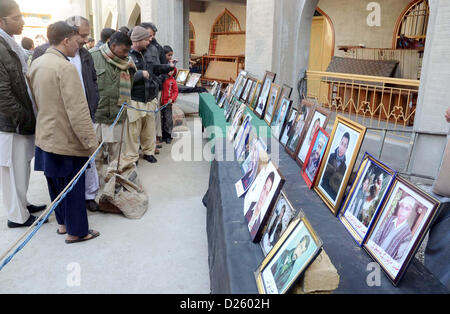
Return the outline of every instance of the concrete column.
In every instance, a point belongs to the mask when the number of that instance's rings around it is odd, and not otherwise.
[[[94,18],[94,23],[93,27],[94,31],[94,39],[97,41],[101,40],[100,39],[100,34],[103,28],[102,21],[103,20],[102,13],[102,7],[101,0],[93,0],[92,3],[92,10]]]
[[[183,67],[184,68],[188,67],[188,51],[186,54],[186,49],[188,50],[189,32],[189,0],[168,0],[164,1],[152,0],[142,1],[141,18],[142,22],[152,22],[157,26],[158,30],[156,38],[161,45],[170,45],[174,51],[174,55],[179,61],[179,68]]]
[[[424,54],[418,99],[414,126],[414,130],[418,132],[436,132],[447,133],[449,130],[449,126],[444,117],[445,110],[450,106],[450,90],[449,86],[450,78],[450,42],[445,38],[450,38],[450,1],[440,0],[430,0],[430,13],[426,44]],[[411,161],[411,172],[433,177],[437,175],[447,140],[445,135],[437,135],[419,134],[416,142]]]
[[[310,33],[312,19],[318,0],[287,0],[283,1],[265,0],[247,0],[246,48],[246,70],[258,78],[262,79],[266,70],[277,73],[276,83],[280,85],[286,84],[294,88],[291,98],[297,103],[299,97],[296,87],[298,83],[300,73],[307,68],[309,51]]]

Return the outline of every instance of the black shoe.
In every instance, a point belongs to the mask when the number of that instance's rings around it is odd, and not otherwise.
[[[32,214],[46,209],[47,206],[45,205],[38,206],[34,205],[28,205],[27,208],[30,214]]]
[[[156,163],[157,161],[157,159],[152,155],[144,155],[143,159],[151,163]]]
[[[156,147],[156,148],[161,149],[163,146],[161,144],[157,144]]]
[[[36,216],[30,215],[29,219],[24,223],[22,224],[17,223],[13,222],[12,222],[8,220],[7,224],[8,228],[13,228],[28,227],[32,225],[35,221],[37,218]],[[48,222],[48,218],[47,220],[43,223],[47,223]]]
[[[99,205],[94,201],[96,200],[86,200],[86,206],[87,210],[92,211],[90,212],[95,212],[99,211]]]
[[[172,138],[168,138],[164,141],[166,141],[166,144],[171,144],[172,140]]]

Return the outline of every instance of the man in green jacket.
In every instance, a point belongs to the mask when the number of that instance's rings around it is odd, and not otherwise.
[[[1,0],[0,5],[0,185],[3,196],[3,207],[7,210],[8,228],[25,227],[30,226],[37,218],[30,214],[45,209],[45,206],[34,206],[27,202],[27,193],[31,170],[30,163],[34,155],[34,138],[36,122],[33,106],[24,75],[28,71],[27,59],[23,50],[14,40],[13,35],[18,35],[22,33],[24,22],[18,4],[12,0]]]
[[[109,42],[103,45],[98,48],[94,48],[90,51],[92,55],[97,75],[97,81],[100,98],[97,110],[95,116],[95,125],[98,141],[104,140],[105,144],[97,156],[97,167],[99,171],[103,168],[99,162],[104,159],[103,155],[106,151],[108,155],[108,164],[118,158],[122,128],[122,124],[127,114],[122,114],[121,118],[112,130],[110,128],[125,101],[130,102],[132,78],[135,72],[135,64],[129,59],[128,54],[132,44],[131,40],[127,35],[120,32],[115,32],[111,37]]]

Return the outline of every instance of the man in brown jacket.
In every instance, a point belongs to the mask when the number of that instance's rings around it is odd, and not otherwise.
[[[60,194],[87,161],[89,156],[94,153],[98,145],[93,128],[88,106],[77,70],[74,65],[70,63],[68,57],[74,57],[78,47],[79,36],[77,27],[71,26],[65,22],[56,22],[48,27],[47,36],[51,45],[44,55],[33,62],[28,74],[38,110],[38,114],[36,126],[36,135],[35,170],[44,171],[52,201]],[[92,239],[100,235],[97,231],[89,230],[85,201],[85,177],[83,173],[73,188],[56,208],[55,213],[59,226],[57,234],[67,234],[66,243],[73,243]]]

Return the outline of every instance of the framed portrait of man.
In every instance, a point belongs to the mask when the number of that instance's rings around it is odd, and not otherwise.
[[[281,132],[288,113],[289,112],[292,105],[292,100],[291,100],[285,96],[283,96],[277,109],[271,124],[272,134],[276,139],[279,139],[280,137]]]
[[[257,80],[251,77],[247,77],[247,79],[243,90],[240,96],[240,100],[244,103],[247,103],[247,99],[251,89],[253,85],[256,81]]]
[[[275,79],[276,74],[271,72],[266,71],[263,81],[261,90],[257,100],[256,106],[254,112],[258,117],[258,118],[263,119],[265,114],[266,106],[269,96],[271,88],[272,85]]]
[[[363,245],[364,248],[369,254],[381,267],[385,273],[394,285],[398,285],[408,266],[420,245],[427,231],[437,212],[440,202],[398,175],[395,179],[375,221]]]
[[[266,256],[274,246],[284,232],[287,228],[289,224],[298,214],[287,198],[284,192],[282,190],[278,198],[271,216],[269,218],[267,226],[264,231],[260,244],[264,254]]]
[[[201,74],[199,73],[189,73],[188,77],[187,78],[185,86],[194,88],[195,87],[196,87],[201,77]]]
[[[282,145],[285,146],[286,146],[288,140],[291,133],[291,130],[295,122],[298,112],[294,107],[291,107],[291,111],[288,115],[288,118],[285,124],[284,129],[282,129],[281,134],[282,134],[279,140]]]
[[[323,128],[319,128],[316,133],[311,143],[310,148],[302,168],[302,176],[310,190],[314,184],[317,177],[318,171],[322,162],[325,151],[329,140],[329,136],[327,132]]]
[[[245,109],[245,105],[243,104],[239,107],[231,125],[228,127],[227,134],[227,138],[229,142],[232,142],[233,141],[237,131],[241,125],[241,118],[243,115]]]
[[[281,92],[281,90],[280,86],[276,84],[272,84],[269,96],[269,98],[266,111],[264,117],[265,122],[270,126],[272,122],[273,118],[274,112],[276,112],[279,100],[279,96]]]
[[[233,95],[232,92],[235,85],[230,83],[230,85],[229,83],[225,90],[226,98],[230,103],[232,100]]]
[[[220,101],[219,99],[218,106],[219,108],[223,108],[225,103],[226,97],[226,93],[221,93],[219,90],[218,94],[221,94]]]
[[[258,174],[259,162],[259,156],[260,150],[256,143],[258,139],[255,139],[253,143],[248,157],[245,162],[245,167],[243,167],[244,175],[235,185],[237,196],[240,197],[244,195],[248,190],[253,183],[255,179]]]
[[[252,78],[252,80],[249,91],[244,101],[250,108],[250,106],[253,94],[255,93],[258,84],[258,80],[254,78]]]
[[[244,214],[252,241],[256,243],[260,241],[264,227],[271,212],[278,196],[285,182],[285,178],[272,162],[269,162],[260,172],[252,184],[245,196],[244,203]]]
[[[322,242],[302,212],[300,213],[289,225],[278,241],[266,256],[256,271],[255,276],[259,294],[284,294],[289,291],[293,285],[318,255],[322,247]]]
[[[295,158],[298,164],[302,167],[305,161],[306,156],[310,148],[311,143],[313,138],[315,134],[319,128],[326,129],[329,119],[330,111],[320,106],[315,106],[313,110],[312,117],[306,130],[304,136],[297,149],[296,153]]]
[[[288,134],[289,138],[285,147],[286,152],[293,158],[295,159],[295,154],[304,136],[304,134],[311,121],[313,112],[314,112],[315,106],[313,103],[306,101],[302,101],[302,105],[300,107],[299,113],[296,118],[294,125],[290,130],[290,133]]]
[[[243,70],[241,70],[232,87],[231,94],[233,96],[238,97],[236,95],[238,91],[241,86],[241,82],[244,80],[247,75],[247,71]]]
[[[260,93],[262,85],[262,83],[261,81],[257,81],[256,86],[254,90],[249,97],[249,101],[248,101],[250,109],[253,111],[255,110],[257,102],[258,96]]]
[[[239,142],[242,137],[244,130],[245,132],[245,127],[248,127],[249,123],[251,126],[251,122],[252,118],[250,114],[248,113],[247,113],[244,118],[242,122],[238,127],[238,129],[236,129],[236,135],[234,139],[233,140],[233,147],[236,151],[237,146],[240,144]],[[244,111],[246,107],[245,104],[240,105],[244,107],[243,111]]]
[[[353,237],[357,243],[361,246],[380,209],[393,181],[395,178],[396,172],[376,159],[368,153],[365,153],[353,184],[342,207],[339,217],[341,221]]]
[[[337,215],[353,168],[359,152],[366,131],[365,127],[353,121],[342,116],[338,115],[336,118],[330,138],[318,176],[314,189],[333,213],[335,215]]]

